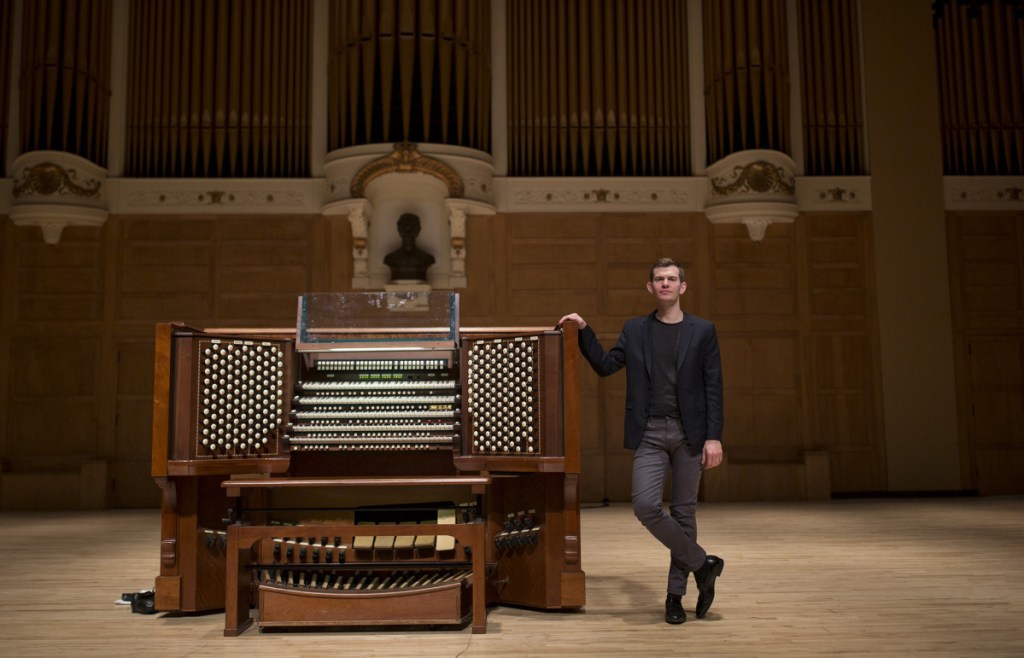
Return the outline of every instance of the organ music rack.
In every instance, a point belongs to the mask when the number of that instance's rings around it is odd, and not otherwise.
[[[225,635],[244,632],[253,609],[259,628],[472,624],[474,632],[485,632],[484,605],[506,604],[545,610],[578,609],[585,605],[585,578],[580,561],[578,379],[575,325],[557,330],[538,328],[459,328],[457,294],[432,292],[315,294],[300,297],[296,329],[199,329],[175,322],[156,326],[152,473],[162,493],[160,572],[155,585],[156,610],[186,612],[226,609]]]

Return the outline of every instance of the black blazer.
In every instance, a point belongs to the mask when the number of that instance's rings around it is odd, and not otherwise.
[[[683,429],[689,442],[701,449],[707,438],[721,440],[724,426],[723,387],[719,346],[715,326],[708,320],[686,313],[679,339],[677,370],[677,394]],[[630,319],[625,323],[615,346],[606,353],[589,324],[579,332],[578,342],[581,353],[598,375],[608,376],[625,367],[627,377],[624,446],[634,450],[642,441],[649,406],[652,345],[650,327],[656,314]]]

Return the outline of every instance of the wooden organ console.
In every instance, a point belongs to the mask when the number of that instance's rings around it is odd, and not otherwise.
[[[161,611],[196,612],[225,609],[225,635],[238,635],[254,622],[262,629],[307,627],[472,626],[474,632],[486,632],[485,606],[507,604],[543,610],[576,609],[585,605],[585,579],[580,556],[578,380],[576,329],[508,328],[466,329],[458,326],[458,296],[452,292],[312,294],[300,298],[296,329],[199,329],[176,323],[158,324],[156,338],[152,473],[162,492],[160,571],[155,584],[155,608]]]

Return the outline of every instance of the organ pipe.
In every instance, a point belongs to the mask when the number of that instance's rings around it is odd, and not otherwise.
[[[769,149],[785,152],[789,150],[789,77],[785,3],[781,0],[703,0],[705,71],[705,102],[707,122],[709,162],[715,162],[735,152],[752,149]]]
[[[1009,0],[972,1],[958,0],[942,0],[933,3],[937,58],[939,75],[940,115],[942,128],[944,171],[945,175],[1024,175],[1024,11],[1020,2]]]
[[[490,151],[490,23],[488,2],[460,0],[334,0],[331,5],[330,44],[328,67],[328,132],[329,150],[365,144],[409,141],[449,144]]]
[[[126,167],[128,175],[150,177],[301,177],[309,174],[310,58],[311,0],[252,0],[244,3],[225,0],[169,0],[161,2],[141,2],[132,4],[129,85],[127,105],[127,148]]]
[[[590,0],[514,0],[508,3],[510,174],[536,176],[687,175],[689,171],[686,24],[685,3],[669,0],[605,0],[597,3]]]
[[[110,0],[44,0],[24,3],[23,10],[20,82],[20,134],[22,151],[57,150],[81,156],[100,166],[106,166],[107,159],[110,93],[110,50],[112,5]]]
[[[806,175],[837,176],[864,175],[866,167],[863,145],[865,141],[862,102],[857,4],[855,0],[799,0],[798,11],[805,171]]]

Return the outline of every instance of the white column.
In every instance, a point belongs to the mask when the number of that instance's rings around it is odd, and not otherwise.
[[[704,175],[707,164],[707,142],[704,91],[702,0],[687,0],[688,57],[689,65],[689,92],[691,171],[692,176]]]
[[[126,117],[128,73],[128,46],[130,38],[129,11],[129,0],[113,0],[111,34],[111,92],[109,112],[107,170],[108,177],[123,177],[126,152]]]
[[[861,73],[860,77],[861,85],[862,124],[864,128],[862,132],[861,143],[863,150],[863,171],[860,173],[869,174],[871,170],[870,163],[870,141],[867,136],[868,124],[868,113],[866,84],[867,76],[863,74],[866,71],[864,57],[865,57],[863,22],[863,8],[861,2],[857,1],[857,42],[862,46],[858,49],[860,57],[858,63]]]
[[[12,170],[15,159],[20,155],[21,147],[19,134],[20,130],[20,97],[18,81],[20,77],[22,42],[22,32],[21,27],[23,19],[23,0],[15,0],[12,20],[15,27],[12,31],[10,68],[10,77],[7,138],[6,154],[2,154],[5,159],[5,170],[8,176],[12,176]]]
[[[490,0],[491,38],[491,83],[492,87],[491,110],[491,151],[495,177],[505,177],[508,173],[508,117],[507,104],[508,100],[507,83],[508,78],[506,48],[507,39],[506,30],[506,0]]]
[[[327,100],[329,45],[329,7],[328,0],[314,0],[312,7],[311,45],[310,116],[310,173],[313,178],[323,177],[327,150]]]
[[[801,80],[800,68],[801,64],[799,52],[799,30],[797,0],[787,0],[786,10],[787,18],[787,33],[789,60],[790,98],[790,150],[789,154],[795,164],[795,172],[797,176],[803,176],[805,172],[804,150],[802,126]]]

